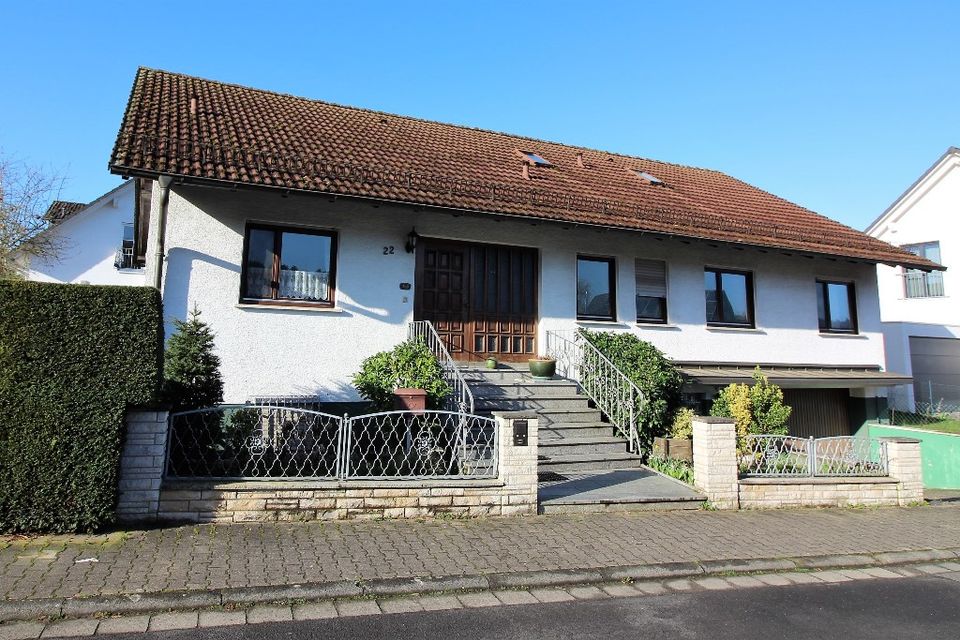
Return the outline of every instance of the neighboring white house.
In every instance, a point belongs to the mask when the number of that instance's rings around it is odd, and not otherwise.
[[[683,365],[693,396],[745,377],[759,363],[790,393],[798,431],[849,430],[888,386],[906,379],[885,369],[876,276],[877,262],[930,269],[935,265],[718,172],[341,106],[141,68],[110,163],[113,173],[152,182],[151,202],[140,210],[150,228],[145,243],[147,282],[160,285],[167,318],[182,318],[196,305],[215,331],[228,403],[286,394],[347,402],[358,398],[349,381],[365,357],[405,340],[410,321],[431,320],[456,360],[524,361],[543,351],[551,332],[586,328],[637,333]]]
[[[88,204],[57,201],[46,212],[51,225],[44,233],[53,237],[58,248],[56,256],[49,258],[27,259],[24,269],[26,279],[45,282],[123,285],[144,285],[144,272],[133,254],[135,205],[136,199],[135,181],[130,179]]]
[[[960,405],[960,278],[956,275],[960,268],[960,149],[952,146],[875,221],[865,230],[868,234],[943,265],[948,271],[928,273],[882,265],[878,266],[878,284],[888,367],[913,375],[914,383],[898,400],[912,406],[914,401]]]

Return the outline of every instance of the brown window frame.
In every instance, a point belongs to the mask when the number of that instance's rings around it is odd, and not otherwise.
[[[241,269],[240,300],[241,304],[259,304],[277,306],[321,308],[334,308],[336,303],[337,287],[337,264],[339,237],[337,232],[333,230],[305,228],[301,227],[255,223],[248,223],[245,227]],[[308,301],[278,297],[279,274],[282,251],[282,236],[284,232],[327,237],[331,240],[329,281],[330,301]],[[250,237],[252,230],[262,230],[274,232],[274,262],[272,270],[271,289],[272,296],[268,298],[249,297],[246,290],[247,284],[248,256]]]
[[[708,315],[705,322],[708,327],[721,327],[755,329],[756,325],[754,279],[754,273],[751,271],[709,266],[704,266],[704,272],[713,274],[715,278],[715,285],[718,296],[718,309],[722,312],[722,306],[719,301],[723,294],[722,283],[722,274],[745,276],[745,281],[746,302],[749,319],[746,323],[725,320],[711,321]],[[705,291],[705,303],[706,301],[706,289]]]
[[[577,291],[579,288],[579,264],[581,260],[595,262],[604,262],[608,264],[608,277],[610,316],[585,315],[581,315],[578,307],[576,310],[576,319],[582,321],[613,322],[617,322],[617,263],[614,257],[579,254],[575,257],[577,261],[576,280]]]
[[[818,311],[818,328],[820,333],[831,334],[840,334],[855,335],[859,334],[856,282],[840,280],[833,280],[816,278],[817,296],[823,295],[824,313],[824,323],[821,324]],[[829,285],[841,285],[847,287],[847,296],[853,329],[839,329],[831,327],[830,316],[830,302],[828,292]]]

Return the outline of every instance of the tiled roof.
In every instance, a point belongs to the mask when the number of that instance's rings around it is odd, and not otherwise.
[[[48,208],[44,215],[44,219],[53,224],[58,224],[71,217],[86,207],[85,203],[55,200]]]
[[[139,69],[109,166],[114,173],[137,175],[167,174],[192,179],[331,193],[439,207],[618,228],[930,268],[939,266],[717,171],[701,169],[500,133],[349,107],[156,70]],[[531,165],[522,171],[524,150],[545,158],[550,166]],[[637,175],[640,170],[662,181],[659,185]]]

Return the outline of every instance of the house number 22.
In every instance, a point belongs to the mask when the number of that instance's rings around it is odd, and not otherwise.
[[[395,247],[391,245],[392,246],[384,246],[383,249],[383,255],[393,255],[395,252]]]

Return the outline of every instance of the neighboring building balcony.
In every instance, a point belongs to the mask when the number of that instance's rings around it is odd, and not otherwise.
[[[905,271],[902,275],[904,282],[904,294],[905,298],[917,298],[940,297],[944,297],[943,272],[937,272]]]
[[[117,270],[135,269],[142,269],[143,265],[138,263],[136,260],[133,247],[122,247],[116,250],[114,265]]]

